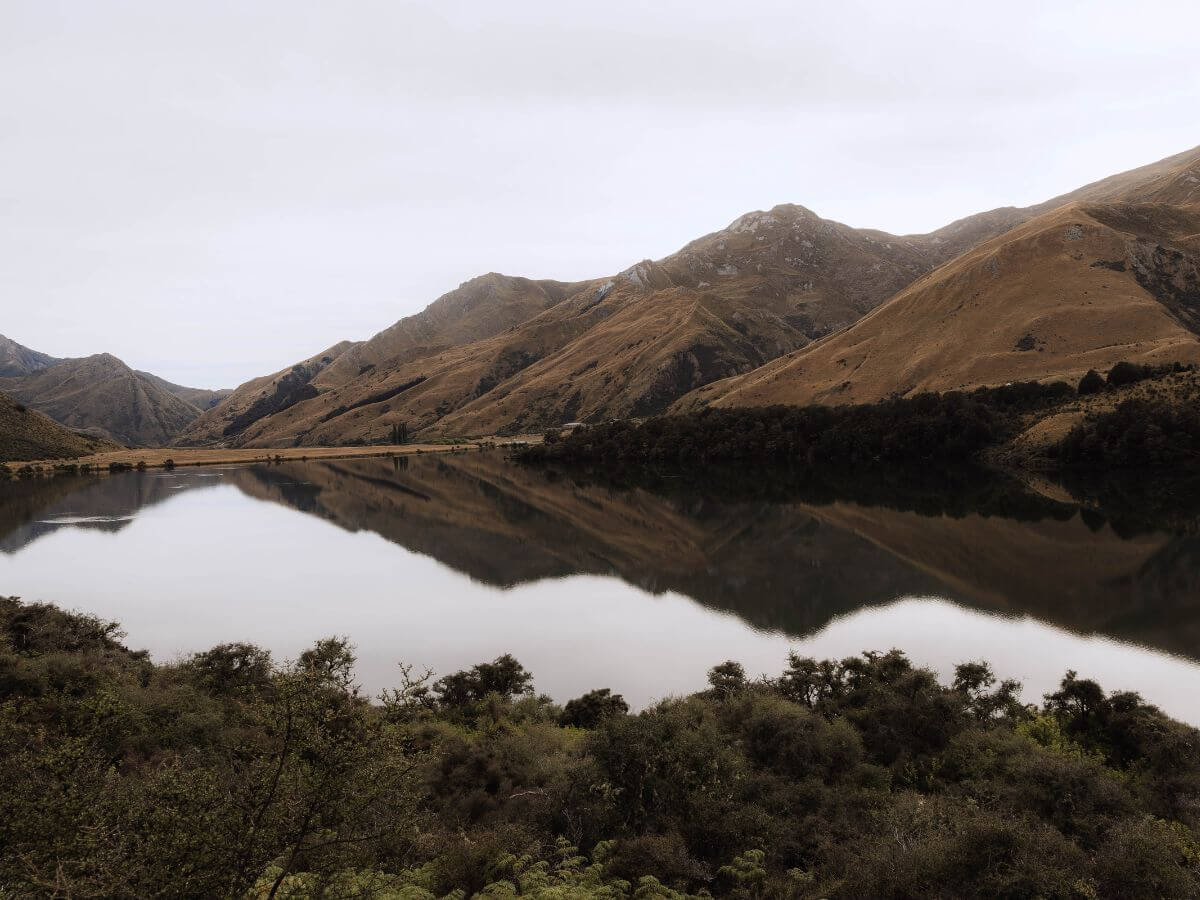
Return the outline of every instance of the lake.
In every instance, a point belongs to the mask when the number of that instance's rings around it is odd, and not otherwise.
[[[1054,493],[968,500],[896,492],[897,501],[866,490],[765,491],[724,483],[711,490],[671,477],[619,483],[524,467],[487,452],[148,472],[0,484],[0,593],[85,611],[123,623],[128,643],[165,662],[226,641],[254,641],[286,660],[326,635],[347,635],[357,647],[359,679],[371,694],[396,684],[399,661],[445,674],[511,651],[534,675],[537,689],[562,702],[596,687],[609,687],[637,706],[704,687],[707,668],[726,659],[740,660],[751,675],[780,673],[790,650],[823,659],[897,647],[947,680],[957,662],[986,658],[999,676],[1021,680],[1026,700],[1037,701],[1071,668],[1111,689],[1135,690],[1173,716],[1200,726],[1200,537],[1173,529],[1127,524]]]

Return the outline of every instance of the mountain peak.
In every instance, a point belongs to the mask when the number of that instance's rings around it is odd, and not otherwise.
[[[13,376],[28,375],[46,368],[59,360],[46,354],[33,350],[18,343],[0,334],[0,376]]]

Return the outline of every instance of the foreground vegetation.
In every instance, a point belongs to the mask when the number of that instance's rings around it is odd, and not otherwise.
[[[1020,705],[1015,683],[996,682],[983,664],[964,664],[948,687],[895,651],[827,663],[794,657],[776,679],[749,682],[736,662],[714,667],[708,690],[631,715],[621,698],[599,689],[561,707],[533,693],[531,676],[509,656],[437,680],[401,667],[398,688],[369,703],[353,684],[353,654],[345,641],[329,639],[284,665],[253,645],[227,644],[166,666],[123,648],[117,625],[10,598],[0,602],[0,893],[6,896],[205,897],[747,897],[1194,897],[1200,894],[1200,733],[1169,719],[1131,694],[1109,694],[1071,672],[1039,708]]]

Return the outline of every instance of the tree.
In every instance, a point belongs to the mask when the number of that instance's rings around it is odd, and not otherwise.
[[[615,715],[623,715],[629,711],[629,706],[620,694],[612,694],[608,687],[591,691],[567,702],[559,719],[559,724],[565,727],[593,728],[606,718]]]
[[[1151,375],[1151,371],[1148,367],[1136,365],[1126,361],[1122,361],[1115,364],[1110,370],[1107,377],[1107,383],[1112,386],[1117,387],[1134,383],[1143,380]]]
[[[532,693],[532,675],[510,654],[505,654],[488,663],[481,663],[468,670],[464,670],[444,677],[435,682],[433,689],[441,706],[459,708],[484,700],[489,694],[494,693],[504,700]]]
[[[725,699],[744,690],[746,685],[746,680],[744,667],[736,661],[727,661],[710,669],[708,673],[708,680],[714,696],[719,699]]]
[[[1094,369],[1088,371],[1078,384],[1078,394],[1082,396],[1097,393],[1103,390],[1105,386],[1105,379]]]

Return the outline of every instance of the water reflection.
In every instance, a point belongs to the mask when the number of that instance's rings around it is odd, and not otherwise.
[[[671,481],[621,487],[515,466],[493,456],[473,454],[409,459],[366,459],[27,483],[5,488],[0,508],[0,591],[89,609],[124,621],[132,643],[160,654],[199,649],[221,640],[252,639],[288,656],[323,634],[346,633],[360,645],[362,678],[374,689],[391,683],[394,662],[401,658],[445,671],[511,650],[538,675],[538,686],[561,699],[602,684],[624,692],[635,702],[700,687],[706,667],[725,658],[741,658],[752,671],[777,672],[790,646],[824,657],[895,645],[944,672],[961,659],[987,657],[1003,674],[1025,679],[1032,700],[1072,666],[1109,686],[1139,690],[1175,714],[1200,722],[1196,658],[1200,657],[1200,543],[1194,535],[1116,525],[1067,501],[986,490],[969,498],[918,494],[885,505],[876,489],[785,491],[760,472],[754,488],[724,482],[706,487]]]

